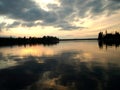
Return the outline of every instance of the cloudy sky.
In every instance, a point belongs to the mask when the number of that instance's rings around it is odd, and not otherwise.
[[[30,36],[41,37],[45,35],[49,35],[56,36],[60,38],[88,38],[97,37],[98,32],[102,31],[105,32],[106,30],[111,33],[112,32],[116,31],[120,32],[120,0],[0,0],[0,36],[11,36],[22,37],[24,36],[28,37]]]

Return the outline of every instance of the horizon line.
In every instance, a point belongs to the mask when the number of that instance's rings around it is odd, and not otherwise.
[[[60,41],[64,41],[77,40],[98,40],[98,38],[72,38],[74,39],[71,38],[69,39],[60,39]]]

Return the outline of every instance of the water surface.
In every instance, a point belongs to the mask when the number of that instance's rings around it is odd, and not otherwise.
[[[61,41],[59,44],[50,46],[38,45],[17,46],[5,47],[0,47],[0,90],[119,90],[120,88],[120,84],[119,86],[120,80],[120,47],[110,46],[104,46],[100,49],[98,42],[94,40],[95,41]]]

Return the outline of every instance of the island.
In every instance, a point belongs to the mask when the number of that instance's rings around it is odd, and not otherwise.
[[[119,32],[115,31],[114,33],[107,33],[107,32],[106,30],[105,35],[103,32],[99,32],[98,37],[99,46],[102,47],[105,43],[105,45],[110,46],[115,45],[116,47],[120,45],[120,36]]]

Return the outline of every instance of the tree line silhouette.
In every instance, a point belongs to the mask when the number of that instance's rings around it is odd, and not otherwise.
[[[25,37],[21,38],[21,37],[16,38],[12,37],[0,37],[0,46],[7,46],[18,45],[22,45],[31,44],[29,45],[36,44],[41,44],[48,45],[57,44],[59,42],[59,38],[51,36],[44,36],[41,38],[31,37],[27,38]]]
[[[115,31],[115,33],[107,33],[107,30],[105,34],[102,33],[104,32],[99,32],[98,36],[99,46],[102,47],[103,47],[104,44],[108,46],[110,46],[115,45],[116,47],[120,45],[120,36],[119,32]]]

